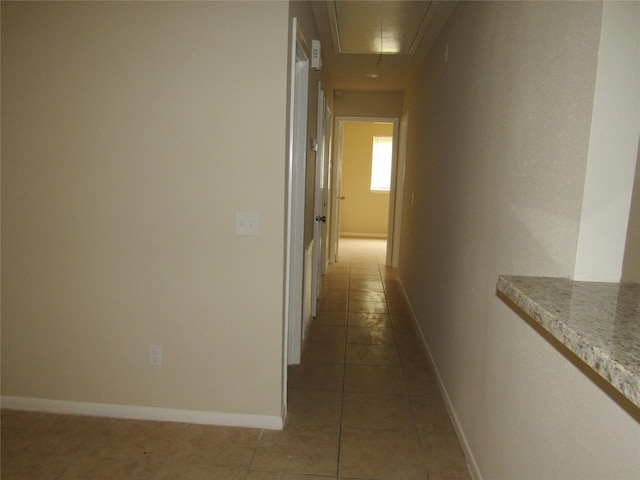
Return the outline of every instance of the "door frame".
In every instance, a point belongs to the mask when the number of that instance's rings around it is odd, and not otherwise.
[[[295,17],[292,20],[289,104],[287,167],[287,216],[285,254],[284,323],[284,334],[286,342],[284,368],[284,396],[286,400],[287,365],[300,363],[302,336],[302,300],[304,253],[304,215],[306,174],[308,86],[309,74],[309,58],[303,34]]]
[[[401,242],[404,190],[406,167],[407,145],[407,141],[409,118],[409,110],[406,110],[399,121],[398,129],[397,158],[397,163],[393,171],[395,178],[391,180],[395,188],[394,199],[395,205],[394,209],[393,232],[393,244],[392,255],[389,263],[393,268],[399,268]]]
[[[340,228],[340,203],[343,198],[341,189],[342,185],[342,165],[343,159],[344,125],[348,123],[384,123],[393,125],[392,172],[388,214],[386,265],[397,267],[399,263],[399,258],[402,206],[401,202],[404,186],[404,158],[402,162],[402,169],[398,168],[399,149],[400,137],[399,133],[400,121],[398,117],[370,117],[348,116],[336,116],[335,121],[335,140],[332,174],[332,183],[334,187],[331,208],[330,256],[330,261],[336,262],[338,257]]]
[[[342,161],[343,155],[342,148],[343,126],[340,122],[340,117],[336,117],[334,123],[334,135],[335,139],[333,156],[330,168],[331,172],[330,201],[330,209],[331,213],[330,218],[329,247],[329,263],[335,263],[338,261],[340,228],[340,205],[342,198]]]

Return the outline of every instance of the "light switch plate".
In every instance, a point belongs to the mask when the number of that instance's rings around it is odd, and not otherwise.
[[[255,212],[240,212],[236,211],[235,214],[235,234],[241,236],[259,236],[259,227],[260,217],[259,213]]]

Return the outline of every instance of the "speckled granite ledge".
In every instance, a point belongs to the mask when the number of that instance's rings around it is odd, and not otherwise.
[[[498,276],[497,289],[543,327],[638,407],[640,407],[640,285],[633,283],[615,283],[581,282],[560,278],[509,276]]]

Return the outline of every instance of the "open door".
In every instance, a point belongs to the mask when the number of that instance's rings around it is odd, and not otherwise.
[[[329,259],[329,231],[330,211],[330,199],[329,195],[330,187],[330,168],[332,161],[333,118],[329,103],[325,101],[324,121],[323,124],[324,129],[322,139],[324,162],[322,197],[323,207],[323,215],[326,215],[327,221],[323,222],[322,231],[323,241],[321,249],[320,258],[322,274],[326,271]]]
[[[294,17],[292,28],[292,44],[291,75],[289,115],[287,181],[287,238],[285,280],[285,333],[288,343],[286,364],[300,364],[302,341],[302,305],[304,246],[304,219],[306,156],[307,148],[306,142],[309,62],[303,46],[304,38]]]
[[[314,208],[314,232],[313,251],[312,296],[311,315],[316,318],[317,310],[317,302],[322,276],[325,270],[326,264],[327,220],[327,192],[326,174],[328,161],[327,156],[327,141],[328,109],[326,99],[320,83],[318,83],[318,106],[317,123],[315,189]]]

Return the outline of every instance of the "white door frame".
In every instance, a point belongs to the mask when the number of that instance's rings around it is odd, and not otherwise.
[[[387,232],[387,242],[386,265],[396,266],[399,261],[401,210],[401,201],[396,201],[396,198],[401,199],[403,194],[404,180],[404,165],[402,171],[398,174],[399,119],[394,117],[366,117],[336,116],[335,135],[336,141],[333,168],[333,185],[334,185],[331,214],[331,224],[330,259],[337,261],[339,237],[340,203],[343,198],[341,188],[344,133],[344,124],[349,123],[385,123],[393,125],[392,175],[389,199],[389,214]]]
[[[284,374],[286,379],[286,365],[300,363],[302,336],[302,302],[304,247],[303,243],[304,231],[304,216],[306,161],[307,144],[306,139],[309,66],[308,56],[304,47],[304,37],[298,26],[297,19],[293,18],[292,22],[291,55],[291,73],[289,97],[289,118],[287,168],[287,216],[285,262],[285,297],[284,301],[285,321],[285,337],[288,345],[285,351]],[[283,387],[286,396],[286,380]]]
[[[334,146],[334,153],[331,164],[331,184],[330,188],[331,196],[330,207],[331,211],[330,220],[329,247],[329,263],[334,263],[338,261],[340,228],[340,215],[342,195],[342,163],[343,153],[342,148],[343,126],[339,121],[340,117],[336,117],[334,125],[335,130],[334,135],[336,140]]]
[[[397,167],[393,170],[396,177],[393,181],[395,188],[395,206],[393,234],[393,245],[391,261],[391,267],[398,268],[400,261],[400,251],[402,223],[404,188],[406,165],[407,143],[407,137],[409,117],[409,111],[407,110],[400,119],[398,135],[397,158]]]

